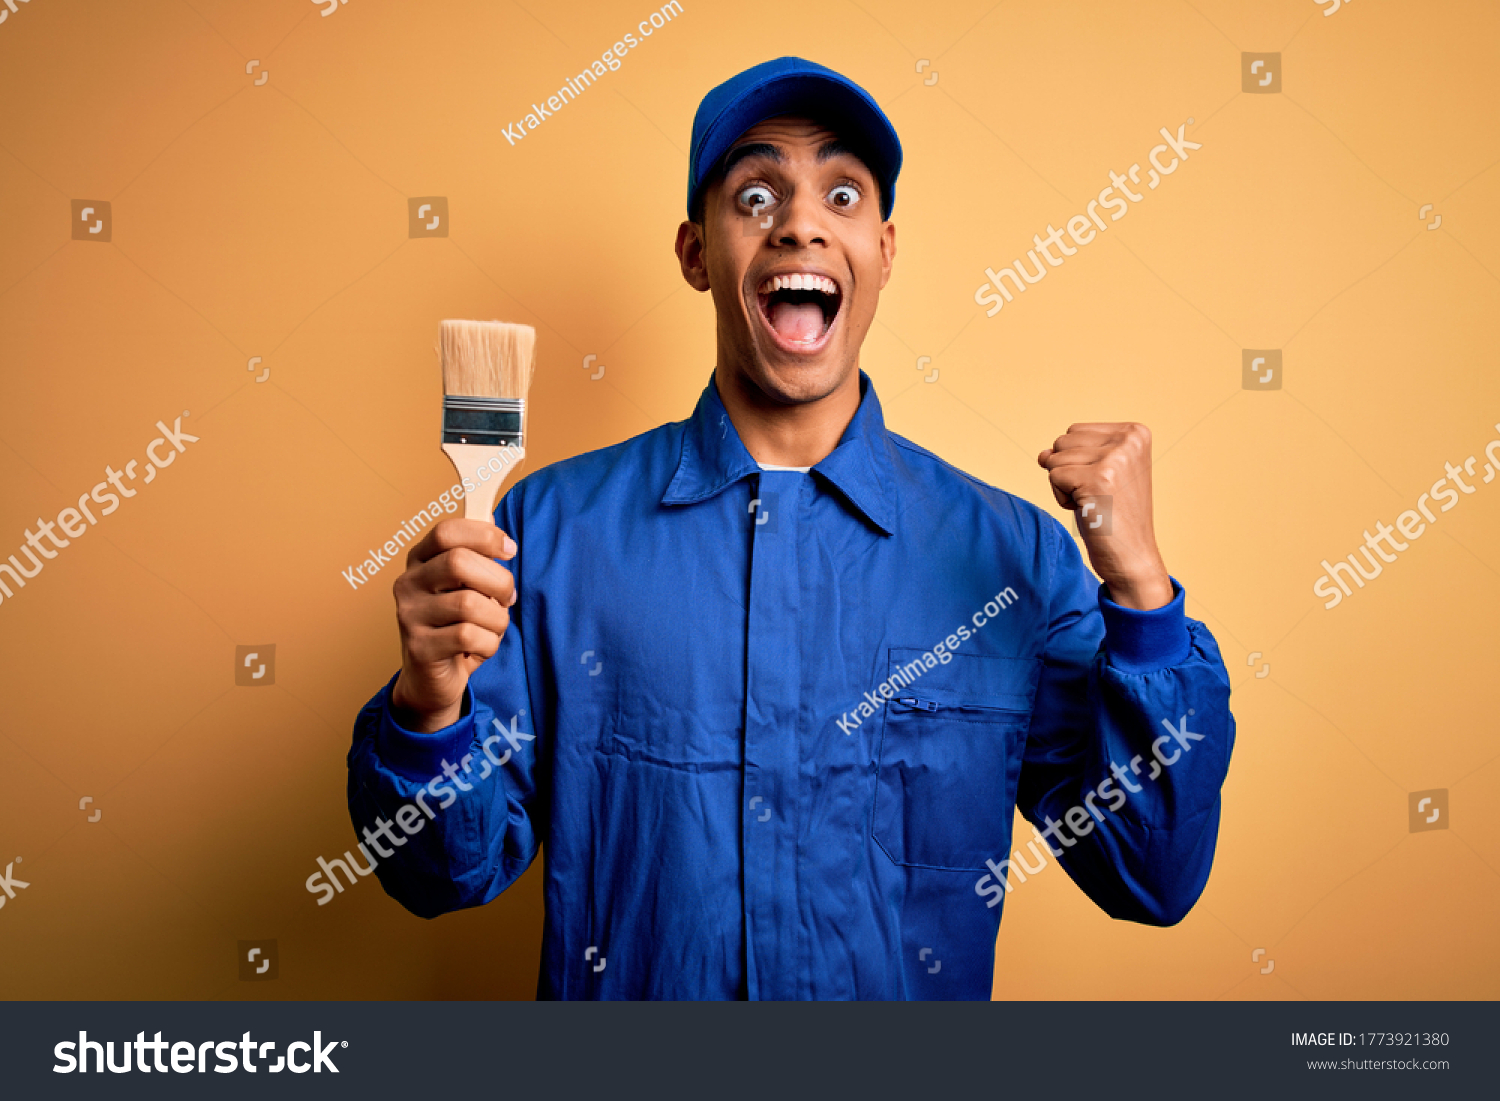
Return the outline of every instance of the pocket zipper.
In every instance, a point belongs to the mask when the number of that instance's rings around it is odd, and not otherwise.
[[[898,697],[895,702],[921,710],[932,712],[938,710],[938,704],[933,701],[925,700],[914,697]]]
[[[920,711],[935,712],[944,707],[953,710],[962,710],[992,712],[1003,714],[1025,714],[1026,708],[998,706],[991,704],[967,703],[957,703],[941,704],[935,701],[911,696],[895,697],[891,702],[907,706]]]

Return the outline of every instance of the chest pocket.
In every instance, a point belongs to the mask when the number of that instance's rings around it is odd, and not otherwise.
[[[922,672],[886,704],[879,759],[873,825],[874,837],[896,864],[983,872],[986,858],[994,858],[1005,849],[1039,664],[1035,660],[954,654],[950,662]],[[891,649],[890,674],[920,662],[925,650]]]

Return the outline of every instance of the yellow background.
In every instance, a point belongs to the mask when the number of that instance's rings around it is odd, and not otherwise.
[[[325,17],[311,0],[29,0],[0,27],[0,557],[143,447],[180,413],[199,442],[0,607],[0,859],[31,884],[0,910],[0,973],[6,998],[528,998],[534,991],[541,924],[540,865],[491,906],[425,923],[402,910],[371,877],[320,908],[303,886],[317,859],[352,847],[343,764],[355,712],[399,663],[388,569],[355,591],[340,576],[453,479],[438,446],[437,320],[496,317],[537,326],[540,352],[528,433],[529,469],[687,416],[714,363],[712,304],[683,284],[670,248],[682,212],[691,117],[703,92],[745,66],[793,51],[851,75],[887,108],[907,151],[895,212],[900,255],[863,354],[891,427],[979,477],[1057,511],[1033,456],[1074,420],[1142,420],[1155,431],[1157,529],[1166,560],[1225,651],[1239,726],[1214,873],[1199,906],[1173,930],[1110,922],[1054,867],[1014,890],[999,937],[995,995],[1002,998],[1494,998],[1500,991],[1500,800],[1494,701],[1500,486],[1481,486],[1366,587],[1329,612],[1311,590],[1321,559],[1342,557],[1500,431],[1493,325],[1500,302],[1500,12],[1489,2],[1315,4],[1312,0],[918,4],[873,0],[772,8],[696,0],[596,86],[511,148],[500,133],[654,10],[650,4],[350,1]],[[993,318],[973,304],[984,267],[1008,264],[1190,117],[1201,149],[1119,222]],[[1241,349],[1283,349],[1284,390],[1242,390]],[[1407,795],[1449,788],[1452,829],[1409,833]],[[275,643],[275,686],[235,687],[235,646]],[[277,939],[280,979],[239,982],[237,940]],[[408,197],[446,196],[451,236],[407,238]],[[1241,92],[1242,52],[1281,52],[1281,94]],[[73,199],[111,203],[110,243],[70,239]]]

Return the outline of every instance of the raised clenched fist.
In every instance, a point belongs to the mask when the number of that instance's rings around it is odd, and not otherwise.
[[[1173,597],[1171,582],[1157,548],[1152,521],[1151,465],[1151,433],[1142,423],[1075,423],[1037,458],[1040,466],[1048,471],[1051,488],[1059,504],[1075,512],[1092,567],[1108,587],[1111,598],[1123,606],[1145,610],[1165,606]]]

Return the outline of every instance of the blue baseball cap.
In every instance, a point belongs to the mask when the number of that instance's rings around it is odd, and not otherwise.
[[[700,194],[719,163],[737,139],[755,125],[770,118],[789,114],[811,118],[831,127],[872,162],[867,165],[880,186],[882,217],[888,219],[893,208],[895,185],[902,161],[902,151],[895,129],[873,98],[853,81],[821,65],[794,57],[783,57],[749,68],[711,90],[703,99],[695,115],[690,152],[687,209],[691,219]]]

